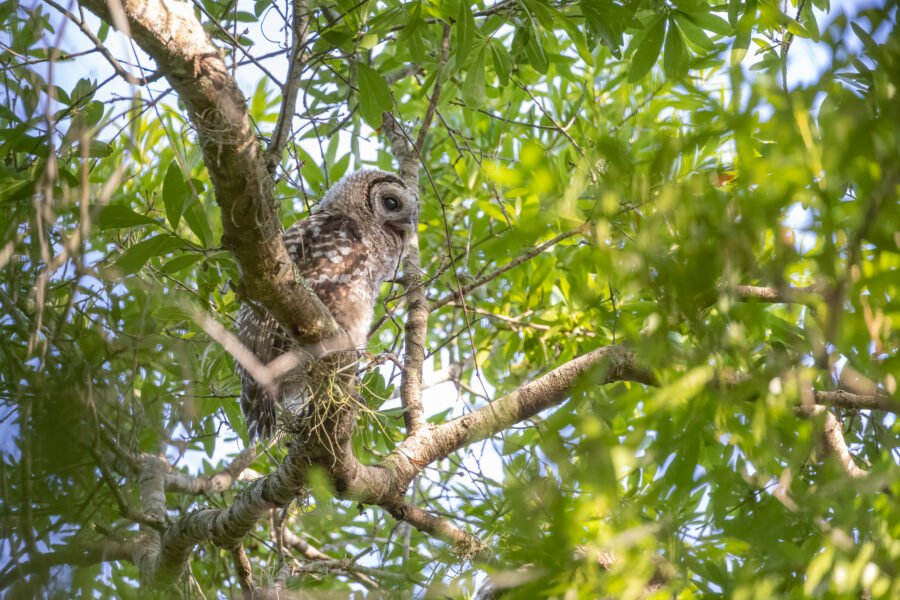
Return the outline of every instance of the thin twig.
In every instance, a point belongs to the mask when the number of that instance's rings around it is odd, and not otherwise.
[[[442,85],[443,72],[448,61],[451,29],[448,24],[444,24],[443,29],[439,62],[435,72],[435,78],[434,89],[421,126],[418,133],[415,146],[416,151],[420,160],[427,134],[431,125],[440,96]]]
[[[288,140],[291,126],[296,110],[296,106],[301,75],[304,67],[304,56],[309,28],[310,9],[307,0],[293,0],[292,30],[293,34],[293,40],[289,60],[287,78],[282,93],[282,101],[277,120],[269,145],[265,153],[265,160],[270,173],[274,173],[281,161],[281,157]]]
[[[495,279],[504,273],[518,266],[540,254],[549,248],[564,240],[586,231],[588,225],[585,224],[577,228],[562,233],[522,254],[502,267],[486,275],[479,278],[474,282],[463,287],[461,291],[454,291],[439,299],[432,302],[432,310],[435,310],[447,304],[461,295],[465,295],[491,281]]]
[[[143,77],[137,77],[128,72],[112,54],[106,46],[87,25],[84,21],[53,0],[46,0],[46,3],[55,9],[78,27],[90,40],[94,44],[96,48],[112,67],[116,73],[131,85],[145,86],[162,78],[163,72],[157,72],[149,76]]]

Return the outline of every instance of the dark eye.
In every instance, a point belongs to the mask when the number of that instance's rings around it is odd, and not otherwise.
[[[382,203],[385,209],[389,211],[395,211],[399,210],[400,206],[400,201],[396,197],[390,196],[386,196],[382,199]]]

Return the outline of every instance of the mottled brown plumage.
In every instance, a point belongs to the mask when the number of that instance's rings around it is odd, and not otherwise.
[[[396,273],[405,248],[417,224],[418,206],[415,190],[409,190],[397,175],[381,171],[358,171],[344,178],[329,190],[316,212],[289,228],[284,235],[284,242],[299,271],[347,334],[355,348],[365,348],[380,284]],[[281,376],[272,386],[261,386],[242,368],[238,367],[242,382],[241,406],[247,422],[250,437],[268,438],[274,431],[280,406],[289,406],[294,413],[305,409],[303,365]],[[292,349],[294,344],[268,312],[257,306],[245,303],[239,314],[239,338],[265,365]]]

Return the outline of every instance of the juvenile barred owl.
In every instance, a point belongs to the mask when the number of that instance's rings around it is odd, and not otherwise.
[[[355,348],[364,348],[371,323],[380,284],[394,274],[417,223],[418,205],[416,194],[396,175],[381,171],[364,170],[346,176],[327,192],[317,211],[288,229],[283,238],[289,254],[297,264],[298,270],[348,335]],[[276,424],[278,406],[303,404],[305,387],[297,384],[297,372],[287,372],[271,386],[261,386],[239,365],[242,383],[241,408],[246,419],[250,438],[271,436]],[[294,344],[270,314],[260,307],[245,303],[239,314],[239,339],[265,364],[291,350]]]

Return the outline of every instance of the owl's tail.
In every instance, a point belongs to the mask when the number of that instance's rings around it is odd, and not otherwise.
[[[241,408],[246,420],[248,428],[248,436],[251,442],[255,439],[266,440],[274,434],[277,422],[277,402],[274,396],[278,391],[272,386],[266,387],[259,385],[250,375],[242,376]]]

